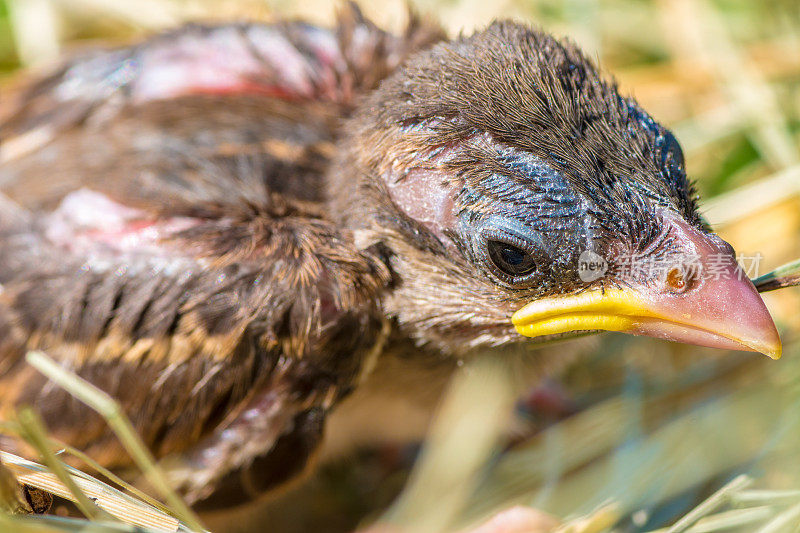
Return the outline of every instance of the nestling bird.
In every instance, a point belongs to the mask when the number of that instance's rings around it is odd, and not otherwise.
[[[123,469],[129,461],[100,418],[24,364],[26,350],[39,348],[118,399],[155,456],[172,458],[172,475],[190,501],[201,502],[222,492],[230,502],[271,488],[302,473],[322,441],[326,422],[349,397],[383,390],[396,373],[411,372],[422,389],[476,351],[522,348],[537,358],[537,344],[605,329],[707,346],[781,354],[778,333],[758,293],[736,265],[733,249],[703,222],[677,139],[606,77],[572,43],[519,23],[500,21],[475,34],[447,41],[439,27],[413,19],[402,36],[384,33],[350,7],[332,31],[300,23],[191,25],[128,47],[91,51],[19,89],[0,123],[0,383],[2,414],[23,403],[35,404],[57,437],[82,449],[107,466]]]

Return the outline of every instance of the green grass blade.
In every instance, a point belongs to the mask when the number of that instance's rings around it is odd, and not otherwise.
[[[124,414],[119,404],[108,395],[93,385],[65,369],[40,351],[30,351],[26,356],[26,361],[39,371],[75,397],[99,413],[104,418],[147,479],[164,499],[173,513],[191,529],[197,531],[205,530],[199,518],[170,486],[157,466],[154,458],[139,437],[129,420]]]

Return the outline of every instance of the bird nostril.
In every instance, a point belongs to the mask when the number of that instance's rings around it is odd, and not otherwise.
[[[670,268],[667,272],[665,281],[668,291],[675,293],[682,293],[687,289],[691,281],[689,273],[684,268],[677,266]]]

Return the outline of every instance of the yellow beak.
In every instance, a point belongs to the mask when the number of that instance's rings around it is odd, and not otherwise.
[[[664,280],[651,279],[645,283],[634,281],[624,284],[631,288],[591,288],[583,292],[547,297],[530,302],[513,314],[512,321],[519,333],[529,337],[541,337],[573,332],[602,330],[622,332],[705,346],[761,352],[775,360],[781,356],[781,341],[774,323],[763,301],[753,285],[738,267],[732,248],[716,236],[700,232],[681,220],[672,221],[674,238],[687,253],[698,259],[699,273],[690,287],[680,292],[671,291]]]
[[[692,298],[660,301],[644,297],[632,289],[591,290],[578,294],[544,298],[527,304],[511,317],[518,333],[530,337],[540,337],[578,331],[606,330],[649,336],[698,345],[760,352],[777,360],[781,354],[780,338],[769,314],[754,289],[758,301],[756,305],[746,306],[734,300],[729,305],[717,306],[713,300],[703,309],[691,302]]]

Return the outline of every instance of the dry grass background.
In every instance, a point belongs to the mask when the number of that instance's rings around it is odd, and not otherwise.
[[[784,336],[785,356],[777,363],[752,354],[737,354],[616,335],[600,336],[594,355],[572,368],[559,380],[578,413],[562,421],[543,420],[520,406],[509,416],[514,399],[506,394],[510,371],[501,361],[488,357],[475,361],[453,386],[412,473],[408,475],[403,449],[375,451],[329,466],[305,485],[270,506],[229,514],[202,516],[213,531],[344,531],[373,518],[410,531],[453,531],[512,504],[532,505],[564,520],[562,531],[763,532],[800,531],[800,289],[787,289],[764,296]],[[420,12],[438,18],[452,34],[482,26],[498,16],[531,21],[554,33],[570,36],[617,77],[624,92],[634,94],[656,118],[672,128],[685,149],[689,169],[705,199],[704,212],[720,234],[743,254],[762,254],[761,273],[800,256],[800,4],[795,0],[496,0],[440,0],[413,3]],[[0,0],[0,77],[11,77],[23,66],[46,66],[63,50],[95,39],[123,41],[192,19],[299,17],[330,25],[337,5],[329,0],[182,0]],[[94,518],[107,524],[0,517],[0,528],[31,528],[36,531],[108,530],[109,516],[95,512]],[[361,1],[364,13],[386,28],[400,29],[406,16],[404,1]],[[513,442],[501,435],[502,421],[510,416],[515,430]]]

